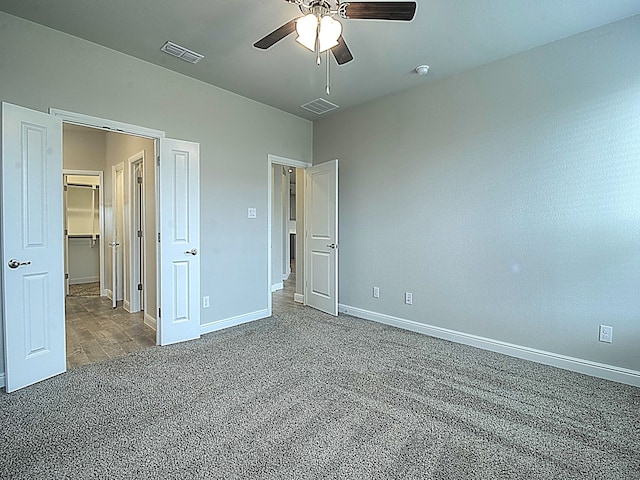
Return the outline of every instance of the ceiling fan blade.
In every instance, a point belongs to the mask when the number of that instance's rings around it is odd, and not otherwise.
[[[331,49],[333,55],[338,65],[342,65],[351,61],[353,57],[342,36],[342,34],[338,39],[338,45]]]
[[[341,5],[339,9],[340,16],[344,18],[355,19],[369,19],[386,20],[409,21],[414,18],[416,7],[416,2],[345,2],[344,7]]]
[[[296,19],[291,20],[272,32],[267,35],[255,43],[254,42],[254,47],[265,50],[269,48],[279,41],[283,39],[287,36],[294,32],[296,28]]]

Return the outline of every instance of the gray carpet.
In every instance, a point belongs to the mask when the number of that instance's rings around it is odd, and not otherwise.
[[[394,478],[409,479],[640,479],[640,389],[592,378],[344,316],[333,318],[302,307],[285,314],[204,336],[199,340],[172,346],[153,348],[103,363],[78,367],[68,373],[9,395],[0,393],[0,478],[141,479],[253,479],[329,478],[336,479]]]

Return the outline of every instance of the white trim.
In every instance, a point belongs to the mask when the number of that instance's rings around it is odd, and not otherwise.
[[[312,163],[308,162],[305,162],[284,157],[268,154],[268,159],[270,164],[276,164],[294,167],[298,168],[302,168],[304,169],[312,166]]]
[[[131,311],[131,305],[129,301],[128,300],[124,300],[123,303],[123,308],[126,312],[131,313],[136,313]]]
[[[279,282],[271,285],[271,292],[275,292],[276,291],[281,290],[285,287],[284,286],[283,282]]]
[[[147,313],[145,311],[144,316],[144,324],[148,326],[154,330],[155,331],[157,330],[157,326],[156,319],[155,319]]]
[[[69,278],[69,285],[75,285],[91,283],[95,283],[100,281],[100,277],[96,276],[91,276],[93,277],[84,277],[72,278],[74,279]]]
[[[369,311],[339,303],[339,312],[360,318],[451,341],[527,360],[613,381],[630,385],[640,387],[640,371],[609,365],[518,345],[443,328],[424,324],[409,320]]]
[[[294,302],[299,303],[305,304],[304,303],[304,295],[297,293],[295,293],[294,296]]]
[[[157,139],[165,137],[165,132],[135,125],[125,123],[77,113],[54,108],[49,108],[49,113],[54,116],[61,118],[63,122],[84,126],[88,126],[94,128],[107,131],[114,131],[120,133]]]
[[[5,373],[0,373],[0,388],[5,387]]]
[[[112,174],[111,179],[112,183],[111,214],[111,243],[115,244],[111,248],[112,261],[111,262],[111,280],[112,302],[114,309],[118,301],[126,299],[128,280],[125,269],[125,260],[127,257],[127,246],[125,231],[120,231],[120,238],[116,234],[117,230],[118,210],[122,208],[122,229],[126,231],[127,218],[127,214],[125,206],[125,199],[126,189],[124,161],[112,166]],[[122,260],[122,299],[118,299],[117,280],[118,262],[117,249],[120,248]],[[117,194],[118,186],[117,178],[119,172],[121,172],[122,180],[121,196],[119,199]]]
[[[273,164],[283,165],[298,168],[305,169],[313,165],[310,163],[301,161],[275,155],[268,154],[268,160],[267,164],[268,172],[267,176],[268,180],[267,213],[267,237],[268,253],[267,286],[266,290],[267,296],[267,306],[268,316],[272,315],[272,294],[273,290],[272,281],[272,208],[272,197],[273,193],[272,189],[273,177]]]
[[[223,329],[235,326],[257,320],[269,317],[270,315],[267,309],[256,311],[245,314],[201,325],[200,333],[202,335]]]
[[[134,200],[137,196],[137,180],[134,179],[134,173],[137,165],[142,165],[143,175],[146,168],[146,155],[145,150],[143,150],[128,158],[127,164],[128,168],[128,175],[126,175],[126,187],[128,202],[126,202],[126,209],[127,217],[125,226],[127,243],[129,247],[128,252],[129,263],[125,268],[127,275],[130,280],[129,284],[130,312],[135,313],[141,311],[141,304],[147,303],[140,298],[141,295],[137,287],[138,283],[143,284],[143,289],[142,294],[146,300],[146,284],[143,272],[140,278],[137,278],[141,269],[144,273],[144,247],[142,250],[142,254],[136,249],[135,245],[138,241],[136,226],[136,216]],[[145,212],[145,200],[143,196],[141,209],[141,229],[144,233]],[[143,195],[145,190],[143,177]],[[135,267],[143,267],[139,269]]]

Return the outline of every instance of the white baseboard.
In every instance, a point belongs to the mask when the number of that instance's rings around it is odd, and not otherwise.
[[[299,303],[303,303],[304,305],[304,295],[298,293],[294,293],[294,302]]]
[[[483,349],[560,368],[633,386],[640,387],[640,371],[637,371],[545,351],[456,331],[374,312],[346,305],[339,304],[339,312],[351,315],[360,318],[443,339]]]
[[[91,283],[96,283],[100,281],[100,277],[98,276],[93,276],[91,277],[86,277],[70,278],[69,280],[69,284],[72,285]]]
[[[267,309],[257,311],[221,320],[202,325],[200,331],[201,335],[242,324],[268,317],[269,315],[268,309]]]
[[[151,316],[145,312],[144,315],[144,324],[148,326],[154,330],[157,330],[157,324],[156,319]]]
[[[277,290],[282,290],[284,287],[283,282],[279,282],[279,283],[272,284],[271,289],[272,292],[279,291]]]
[[[125,300],[123,303],[123,306],[124,310],[132,314],[131,309],[130,301]]]
[[[113,298],[112,290],[108,289],[105,289],[104,294],[105,292],[106,297],[112,300]]]
[[[0,388],[5,387],[5,376],[4,372],[2,373],[0,373]]]

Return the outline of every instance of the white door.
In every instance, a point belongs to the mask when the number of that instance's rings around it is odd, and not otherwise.
[[[112,179],[113,183],[112,204],[112,242],[110,242],[112,258],[111,280],[112,302],[112,307],[116,309],[118,300],[123,300],[124,296],[123,243],[124,219],[124,164],[121,163],[112,167]]]
[[[199,205],[199,144],[195,143],[164,138],[161,142],[160,164],[158,168],[159,176],[158,206],[160,230],[159,244],[160,272],[158,335],[160,344],[165,345],[200,337],[200,298]]]
[[[307,182],[305,193],[305,230],[306,234],[305,287],[306,304],[317,309],[334,315],[338,315],[338,160],[332,161],[306,168]]]
[[[64,312],[62,169],[62,122],[59,118],[2,102],[2,296],[4,335],[6,391],[10,392],[66,371],[66,354]]]
[[[63,212],[64,226],[63,224],[64,232],[63,244],[64,252],[64,288],[65,296],[69,294],[69,249],[68,226],[69,225],[68,218],[68,188],[67,175],[63,175]]]

